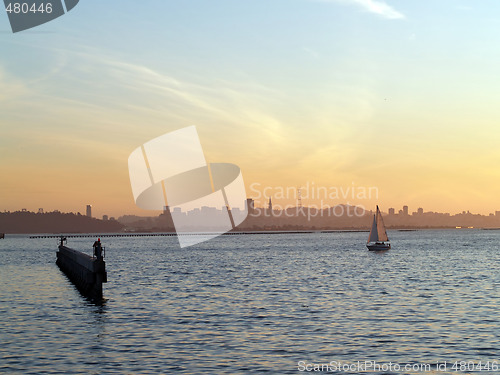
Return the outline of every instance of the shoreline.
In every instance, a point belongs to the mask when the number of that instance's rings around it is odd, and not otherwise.
[[[110,237],[167,237],[176,236],[177,232],[128,232],[124,233],[67,233],[53,234],[44,233],[40,234],[30,233],[11,233],[11,235],[29,235],[30,240],[31,239],[58,238],[62,236],[70,238]],[[366,233],[371,232],[367,229],[333,229],[329,230],[269,230],[247,231],[238,231],[228,232],[220,234],[224,236],[239,235],[283,234],[302,234],[343,233]],[[431,228],[388,228],[389,231],[408,232],[435,230],[500,230],[500,228],[465,228],[443,227],[433,227]],[[211,232],[206,232],[188,233],[183,233],[181,234],[196,235],[214,234]]]

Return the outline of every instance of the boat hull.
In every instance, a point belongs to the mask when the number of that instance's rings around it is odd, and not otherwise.
[[[369,251],[380,251],[389,250],[391,247],[392,246],[388,243],[375,243],[373,244],[368,244],[366,245]]]

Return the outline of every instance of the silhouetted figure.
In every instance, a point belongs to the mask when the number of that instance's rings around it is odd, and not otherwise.
[[[100,239],[99,237],[98,240],[94,242],[93,246],[94,250],[94,256],[98,259],[102,259],[102,248],[101,244]]]

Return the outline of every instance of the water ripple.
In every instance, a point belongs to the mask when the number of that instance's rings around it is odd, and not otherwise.
[[[460,361],[499,361],[500,255],[496,248],[500,232],[467,231],[467,237],[460,231],[390,232],[395,248],[383,254],[370,253],[364,247],[365,233],[227,236],[187,249],[179,249],[174,238],[114,238],[106,240],[109,283],[103,288],[107,301],[101,306],[92,305],[82,297],[55,265],[55,243],[50,240],[31,240],[19,235],[0,241],[0,372],[10,373],[87,374],[113,373],[244,374],[296,374],[299,361],[317,363],[369,361],[418,364]],[[78,249],[92,248],[86,239],[75,239],[69,245]],[[449,366],[448,371],[430,370],[430,374],[456,373]],[[396,372],[373,371],[379,374],[392,374]]]

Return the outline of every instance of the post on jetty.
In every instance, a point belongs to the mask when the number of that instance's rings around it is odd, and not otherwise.
[[[105,248],[101,246],[100,239],[94,243],[94,247],[93,256],[83,253],[65,246],[66,238],[61,235],[57,255],[57,259],[56,263],[59,267],[80,291],[84,295],[96,301],[102,300],[102,283],[107,282],[107,276],[104,259],[105,253]]]

